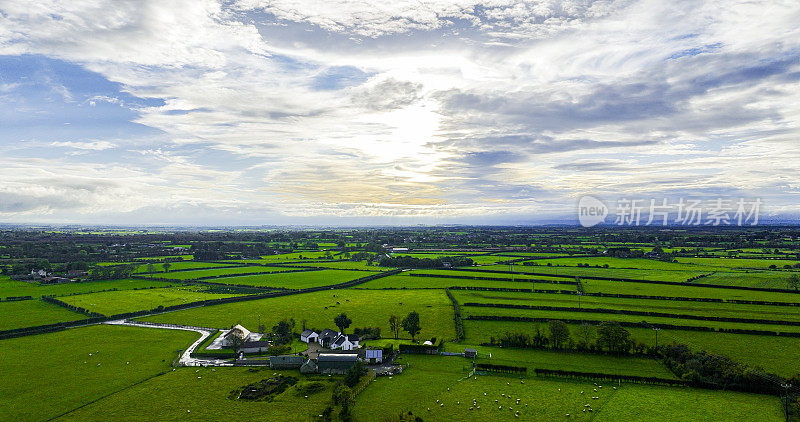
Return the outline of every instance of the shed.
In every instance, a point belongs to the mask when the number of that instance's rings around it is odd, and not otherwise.
[[[383,349],[366,349],[365,352],[365,359],[367,363],[371,364],[382,363],[382,357]]]
[[[301,367],[304,363],[304,359],[302,356],[290,355],[281,355],[277,356],[270,356],[269,359],[271,369],[297,369]]]
[[[317,361],[318,369],[320,373],[337,374],[343,374],[358,361],[358,354],[319,354]]]
[[[465,348],[464,355],[464,357],[469,358],[475,358],[477,355],[477,349]]]
[[[246,353],[261,353],[266,352],[270,345],[270,341],[245,341],[241,347],[240,351]]]
[[[304,362],[300,368],[300,373],[305,374],[315,373],[318,371],[318,367],[315,361],[310,359]]]
[[[301,333],[300,337],[301,341],[308,343],[313,342],[317,342],[318,338],[318,334],[314,331],[309,329],[306,329]]]

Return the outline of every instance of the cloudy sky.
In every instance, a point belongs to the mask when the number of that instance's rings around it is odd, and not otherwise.
[[[620,198],[760,198],[771,215],[800,213],[800,3],[795,0],[534,0],[417,0],[413,1],[325,0],[153,0],[0,0],[0,222],[155,224],[379,224],[540,222],[573,216],[578,198],[588,194],[612,202]]]

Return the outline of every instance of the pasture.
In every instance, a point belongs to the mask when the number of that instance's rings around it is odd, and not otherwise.
[[[198,337],[196,333],[168,330],[101,325],[95,325],[45,334],[4,340],[0,341],[0,372],[6,382],[0,383],[0,420],[49,420],[91,402],[115,393],[163,372],[170,371],[170,363],[178,356],[178,350],[185,348]]]
[[[643,386],[636,384],[623,384],[615,390],[609,384],[595,392],[593,382],[576,380],[562,380],[529,376],[521,380],[516,376],[484,375],[460,381],[469,372],[469,361],[463,358],[407,355],[399,359],[410,366],[404,373],[393,378],[379,377],[358,396],[353,411],[358,421],[377,420],[409,411],[427,421],[482,420],[590,420],[604,417],[608,420],[629,420],[614,417],[628,415],[635,420],[652,420],[652,414],[657,411],[659,420],[741,420],[741,415],[758,415],[761,421],[781,421],[782,415],[779,402],[775,397],[726,392]],[[664,407],[661,403],[652,403],[654,392],[663,396],[664,403],[677,404]],[[699,392],[704,401],[694,401],[695,392]],[[628,403],[635,404],[628,414],[624,413]],[[584,412],[585,404],[589,404],[594,412]],[[520,417],[515,417],[515,411],[520,411]]]
[[[237,295],[231,294],[208,293],[206,287],[200,286],[180,286],[182,287],[160,288],[152,289],[102,292],[77,295],[60,298],[63,302],[105,315],[113,315],[138,311],[155,309],[160,306],[165,307],[199,301],[218,299]]]
[[[276,273],[272,274],[266,273],[262,275],[236,276],[217,278],[208,281],[226,284],[269,288],[302,289],[306,288],[339,284],[342,283],[371,275],[371,273],[362,271],[334,270],[320,270],[318,271],[309,271]]]
[[[300,375],[298,371],[285,370],[275,371],[269,369],[227,368],[190,368],[176,370],[97,401],[66,415],[59,419],[68,421],[152,420],[155,414],[162,420],[216,420],[220,419],[237,420],[248,420],[256,418],[279,421],[306,421],[315,419],[329,403],[334,384],[340,377]],[[236,400],[228,397],[231,391],[261,380],[272,378],[274,373],[299,378],[299,382],[267,401]],[[310,393],[302,389],[312,383],[319,383],[319,388]],[[142,406],[142,401],[148,405]]]
[[[454,286],[467,287],[490,287],[497,288],[530,289],[533,287],[533,283],[527,280],[511,281],[510,275],[508,281],[451,278],[439,277],[426,277],[410,276],[406,273],[381,278],[367,282],[358,286],[359,288],[372,289],[384,289],[388,288],[401,289],[415,289],[426,288],[443,289]],[[535,288],[539,290],[575,290],[575,286],[563,284],[536,283]],[[476,273],[475,277],[506,277],[502,274],[498,274]]]
[[[0,331],[5,330],[51,324],[61,322],[73,321],[88,318],[80,313],[73,312],[59,306],[37,300],[26,300],[24,301],[0,302]]]
[[[221,277],[234,276],[239,274],[262,273],[269,273],[282,271],[286,271],[286,268],[278,267],[252,266],[238,266],[234,267],[209,269],[203,269],[187,271],[174,272],[154,274],[155,277],[177,280],[189,280],[207,277]]]
[[[5,276],[0,276],[0,297],[25,296],[31,296],[35,298],[47,295],[58,296],[85,293],[115,289],[120,290],[125,290],[154,287],[167,287],[171,285],[169,282],[134,279],[101,281],[91,281],[75,283],[69,283],[46,285],[12,280]]]
[[[402,318],[412,311],[420,313],[421,332],[418,337],[424,339],[433,337],[451,339],[455,337],[452,304],[443,291],[438,290],[381,291],[345,289],[315,292],[190,309],[141,318],[146,321],[194,325],[212,327],[227,327],[239,323],[247,327],[258,327],[259,320],[267,327],[271,327],[283,318],[294,318],[297,325],[296,331],[302,331],[302,321],[306,320],[306,326],[318,329],[334,328],[333,318],[344,311],[353,322],[347,332],[351,332],[356,327],[380,327],[383,337],[391,337],[388,322],[391,314]],[[402,330],[399,335],[403,338],[410,338]]]

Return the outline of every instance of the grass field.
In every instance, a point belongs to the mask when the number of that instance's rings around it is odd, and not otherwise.
[[[650,299],[636,299],[582,296],[558,294],[508,292],[459,291],[452,291],[459,303],[493,303],[532,306],[580,307],[588,309],[595,308],[637,311],[647,310],[655,312],[702,316],[763,319],[800,322],[800,307],[785,307],[761,305],[683,301],[660,300]]]
[[[391,270],[392,268],[373,265],[368,265],[366,261],[334,261],[330,262],[299,263],[291,263],[286,265],[299,267],[304,266],[311,266],[321,268],[356,270],[379,271],[384,271]]]
[[[297,377],[300,381],[269,401],[250,401],[229,399],[228,395],[231,391],[254,382],[273,377],[274,372],[268,368],[260,370],[251,370],[244,368],[218,368],[214,370],[207,368],[181,368],[163,376],[157,377],[91,404],[67,415],[59,420],[90,421],[131,420],[142,421],[153,421],[153,415],[158,415],[158,420],[249,420],[255,418],[278,421],[312,421],[327,405],[330,400],[333,387],[338,377],[300,375],[298,371],[278,371],[281,375]],[[322,383],[322,389],[311,394],[301,393],[298,387],[315,381]],[[146,402],[148,406],[142,406],[142,401]]]
[[[310,271],[283,273],[217,278],[210,280],[216,283],[262,287],[273,287],[280,288],[299,289],[338,284],[371,275],[371,273],[360,271],[336,270],[320,270],[318,271]]]
[[[685,344],[697,351],[705,351],[726,356],[738,362],[763,368],[765,371],[788,376],[800,375],[800,339],[770,336],[663,329],[658,332],[658,340],[661,345],[674,343]],[[480,321],[464,320],[465,343],[479,344],[489,341],[491,336],[497,337],[505,332],[522,332],[532,335],[537,327],[544,333],[548,333],[546,324],[540,323],[496,321]],[[655,332],[646,328],[626,328],[634,340],[653,346],[656,340]],[[579,341],[578,324],[568,324],[574,341]]]
[[[266,327],[271,327],[284,318],[294,318],[297,324],[297,332],[302,331],[301,324],[303,320],[307,320],[307,326],[318,329],[334,327],[333,318],[344,311],[352,321],[349,333],[356,327],[380,327],[384,337],[390,337],[388,321],[391,314],[402,318],[412,311],[417,311],[420,315],[422,331],[418,337],[423,339],[433,337],[449,339],[455,337],[451,302],[442,290],[387,291],[353,290],[341,290],[316,292],[191,309],[142,318],[147,321],[172,323],[214,327],[228,327],[239,322],[246,327],[257,327],[259,319]],[[407,338],[407,334],[401,331],[401,336]]]
[[[610,268],[608,269],[602,268],[566,266],[548,266],[544,265],[534,266],[515,266],[514,267],[515,271],[567,276],[573,277],[576,276],[593,276],[623,278],[638,280],[674,281],[681,282],[686,281],[688,278],[709,273],[709,271],[699,270],[692,270],[656,271],[645,269]],[[478,267],[478,269],[499,270],[508,271],[508,265],[489,265]],[[554,265],[560,262],[557,260],[553,260]],[[584,263],[588,258],[583,259]]]
[[[436,277],[424,277],[410,276],[407,274],[400,274],[381,278],[367,282],[358,286],[359,288],[378,289],[390,288],[403,289],[433,288],[442,289],[455,286],[466,287],[488,287],[501,288],[528,289],[532,288],[532,283],[527,281],[507,281],[464,279]],[[536,283],[535,288],[541,290],[575,290],[575,286],[560,284]],[[489,277],[493,276],[486,273],[477,273],[474,275],[479,277],[483,276]],[[504,277],[501,273],[500,277]]]
[[[39,300],[25,300],[27,301],[7,302],[0,303],[0,331],[5,330],[64,322],[85,319],[86,316],[68,310],[59,306],[43,302]]]
[[[694,286],[690,284],[680,285],[668,285],[640,282],[625,282],[605,280],[595,280],[581,279],[585,292],[596,292],[659,296],[706,298],[767,301],[784,302],[800,302],[800,294],[790,293],[755,291]]]
[[[59,296],[78,293],[86,293],[112,289],[125,290],[137,288],[162,287],[166,287],[171,284],[167,282],[134,279],[69,283],[50,285],[42,285],[12,280],[5,276],[0,276],[0,297],[25,296],[40,297],[46,295],[50,295]]]
[[[202,269],[194,271],[183,271],[177,272],[161,273],[154,275],[160,278],[179,280],[190,280],[205,277],[228,276],[233,276],[238,274],[261,273],[268,273],[282,271],[286,271],[286,268],[278,267],[248,266],[244,266],[242,267],[237,267],[210,269]]]
[[[52,333],[0,341],[0,372],[5,382],[0,383],[0,420],[47,420],[121,390],[164,371],[169,371],[169,365],[177,356],[178,350],[184,348],[197,338],[197,333],[166,330],[100,325],[96,325]]]
[[[234,266],[237,264],[227,264],[204,262],[185,261],[183,262],[171,262],[169,270],[172,271],[179,270],[196,269],[220,267],[230,266]],[[148,264],[144,264],[137,267],[134,273],[142,273],[148,271]],[[163,263],[154,263],[154,271],[160,272],[165,270],[164,269]]]
[[[60,299],[66,303],[105,315],[113,315],[144,310],[150,310],[162,306],[169,306],[204,300],[210,300],[234,296],[233,294],[227,294],[209,293],[205,291],[206,287],[192,286],[136,290],[99,292],[65,297]]]
[[[782,417],[779,401],[776,397],[702,390],[643,386],[625,383],[615,391],[608,385],[593,393],[593,383],[586,381],[569,381],[531,377],[521,380],[516,377],[487,375],[460,381],[469,371],[469,361],[458,357],[437,357],[408,355],[400,359],[411,366],[404,373],[392,378],[380,377],[358,396],[353,412],[358,421],[382,420],[388,416],[410,411],[428,421],[481,420],[588,420],[595,418],[610,420],[654,420],[653,412],[658,411],[657,420],[748,420],[747,415],[758,416],[752,420],[780,421]],[[595,412],[583,412],[584,404],[590,404]],[[662,403],[653,403],[654,395],[662,397]],[[481,408],[470,410],[474,399]],[[515,410],[520,412],[520,418],[514,416]],[[694,397],[702,397],[703,401],[695,401]],[[588,396],[600,396],[594,401]],[[516,404],[517,397],[521,399],[520,404]]]

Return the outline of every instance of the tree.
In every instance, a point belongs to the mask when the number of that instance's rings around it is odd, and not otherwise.
[[[152,279],[155,268],[154,264],[150,263],[147,266],[147,272],[150,273],[150,279],[151,277]]]
[[[391,332],[394,333],[394,338],[398,340],[400,328],[400,322],[398,317],[394,315],[391,315],[389,319],[390,329]]]
[[[171,263],[167,262],[166,261],[163,265],[164,270],[165,272],[169,272],[170,266],[171,268]]]
[[[796,274],[793,274],[788,278],[787,282],[790,288],[792,288],[796,291],[800,290],[800,275]]]
[[[285,344],[290,342],[291,338],[291,327],[289,323],[285,318],[276,324],[272,329],[272,333],[273,337],[278,344]]]
[[[630,338],[630,333],[617,322],[602,322],[597,328],[598,338],[597,343],[600,348],[604,348],[613,353],[625,353],[629,351],[633,344],[632,340]]]
[[[596,335],[596,330],[594,326],[590,324],[584,323],[578,327],[578,335],[582,346],[587,347],[593,342]]]
[[[229,347],[237,353],[239,352],[239,348],[240,350],[244,344],[244,339],[236,335],[230,335],[228,339],[229,343]]]
[[[404,331],[408,332],[412,338],[412,342],[415,341],[415,337],[421,330],[419,316],[418,312],[412,311],[402,320],[401,325]]]
[[[363,375],[366,375],[367,371],[362,362],[358,361],[345,373],[344,384],[353,389],[356,386]]]
[[[352,321],[345,313],[342,313],[333,319],[335,324],[339,329],[342,334],[344,334],[345,329],[346,329],[351,325]]]
[[[562,344],[568,341],[570,337],[570,333],[567,324],[562,321],[558,320],[550,320],[548,323],[551,341],[553,348],[558,349],[562,346]]]

